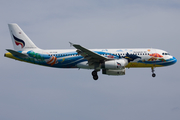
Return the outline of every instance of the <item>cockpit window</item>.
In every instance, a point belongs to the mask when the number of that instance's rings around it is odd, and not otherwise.
[[[162,55],[171,55],[168,53],[162,53]]]

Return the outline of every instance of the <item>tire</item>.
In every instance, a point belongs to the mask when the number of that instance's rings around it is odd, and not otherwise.
[[[153,72],[152,77],[156,77],[156,74],[154,73]]]
[[[93,71],[92,74],[92,76],[97,76],[97,71]]]
[[[98,80],[98,76],[96,75],[97,76],[93,76],[94,81],[95,80]]]

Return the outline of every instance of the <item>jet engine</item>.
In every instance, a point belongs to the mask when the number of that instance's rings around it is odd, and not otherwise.
[[[102,74],[111,75],[125,75],[125,68],[120,70],[116,70],[104,69],[102,70]]]
[[[109,69],[115,70],[119,69],[117,70],[125,69],[125,66],[128,65],[128,61],[125,59],[117,59],[119,60],[115,60],[105,61],[105,62],[101,64],[101,68],[104,69]]]

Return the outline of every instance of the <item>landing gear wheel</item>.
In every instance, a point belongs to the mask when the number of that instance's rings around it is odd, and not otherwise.
[[[153,72],[155,71],[153,67],[151,68],[152,72],[152,77],[155,77],[157,75]]]
[[[92,76],[97,76],[97,71],[94,70],[92,73]]]
[[[98,78],[97,71],[95,69],[93,72],[92,70],[92,75],[94,80],[98,80]]]
[[[153,72],[152,77],[155,77],[157,75],[154,73]]]
[[[93,77],[94,80],[98,80],[98,76],[96,75],[94,76]]]

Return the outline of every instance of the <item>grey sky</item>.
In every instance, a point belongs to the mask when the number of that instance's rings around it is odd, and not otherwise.
[[[19,0],[0,0],[0,27],[0,41],[1,39],[0,49],[1,54],[0,73],[1,77],[0,82],[0,120],[47,120],[51,119],[56,120],[62,119],[67,120],[107,120],[111,119],[132,120],[180,120],[180,91],[179,62],[174,65],[167,67],[154,69],[157,75],[156,79],[151,77],[151,70],[146,68],[126,69],[126,76],[106,76],[99,73],[99,81],[92,80],[91,70],[61,69],[50,68],[21,62],[6,58],[3,55],[8,47],[13,49],[7,24],[13,22],[18,24],[32,40],[37,46],[43,49],[70,49],[69,41],[80,44],[87,48],[141,48],[150,47],[162,49],[167,51],[179,60],[180,58],[179,52],[180,26],[180,4],[179,0],[153,0],[149,1],[139,0],[135,1],[131,0],[115,0],[111,1],[107,0],[70,0],[66,1],[58,0],[51,1]]]

